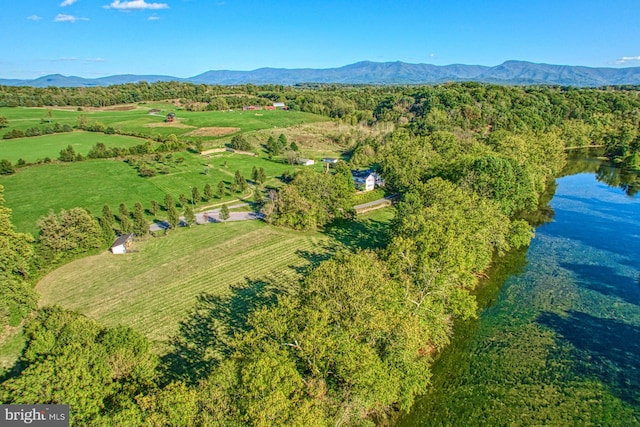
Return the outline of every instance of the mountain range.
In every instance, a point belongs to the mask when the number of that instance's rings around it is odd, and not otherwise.
[[[0,85],[10,86],[57,87],[84,87],[105,86],[144,81],[151,83],[162,81],[175,81],[214,85],[231,85],[252,83],[257,85],[268,84],[293,85],[307,83],[366,84],[431,84],[452,81],[472,81],[510,85],[536,85],[540,84],[585,87],[595,87],[611,85],[640,85],[640,67],[618,68],[594,68],[590,67],[542,64],[522,61],[508,61],[494,67],[475,65],[463,65],[459,64],[442,66],[426,64],[413,64],[401,62],[376,62],[364,61],[337,68],[317,69],[306,68],[302,69],[264,68],[248,71],[214,70],[188,78],[183,78],[161,75],[117,75],[92,79],[57,74],[44,76],[33,80],[0,79]]]

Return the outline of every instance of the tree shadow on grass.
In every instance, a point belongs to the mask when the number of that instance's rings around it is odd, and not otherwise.
[[[388,231],[388,222],[370,219],[368,220],[337,220],[325,227],[324,233],[333,238],[347,247],[355,249],[378,249],[386,246],[389,238]]]
[[[617,396],[626,402],[636,405],[640,402],[640,327],[623,323],[617,320],[598,318],[587,314],[574,311],[569,311],[565,317],[554,313],[546,312],[539,315],[537,322],[555,331],[558,335],[558,339],[572,345],[571,358],[574,374],[582,379],[595,378],[607,386]]]
[[[305,276],[312,270],[316,268],[319,264],[331,258],[341,249],[340,245],[329,242],[322,242],[317,244],[313,251],[309,250],[302,250],[300,249],[295,252],[297,256],[304,259],[307,262],[302,265],[289,265],[288,267],[297,273],[297,274]]]
[[[207,293],[200,294],[187,319],[181,322],[178,333],[169,341],[172,349],[163,359],[162,365],[166,367],[163,374],[167,382],[178,379],[194,385],[198,380],[208,376],[214,366],[231,352],[230,345],[235,335],[248,329],[247,320],[251,312],[261,307],[275,303],[278,294],[282,293],[284,288],[271,279],[253,280],[246,278],[245,282],[232,286],[228,294],[223,295]]]

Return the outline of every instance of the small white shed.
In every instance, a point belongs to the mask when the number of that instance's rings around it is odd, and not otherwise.
[[[113,244],[110,248],[110,251],[114,254],[126,254],[127,248],[132,242],[133,234],[127,234],[125,235],[118,236]]]

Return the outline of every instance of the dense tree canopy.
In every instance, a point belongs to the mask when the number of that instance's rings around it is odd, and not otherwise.
[[[382,130],[373,137],[361,137],[344,144],[352,166],[377,168],[400,199],[388,231],[388,244],[380,250],[346,250],[313,267],[300,281],[278,279],[234,287],[228,296],[201,296],[191,315],[184,322],[160,368],[147,340],[126,327],[107,329],[78,314],[51,307],[40,310],[24,327],[28,342],[22,356],[24,371],[0,385],[0,400],[13,403],[70,402],[75,424],[88,425],[268,426],[273,425],[372,425],[399,407],[406,410],[429,385],[432,357],[449,343],[455,320],[476,316],[476,304],[472,291],[496,255],[529,244],[533,226],[523,219],[542,202],[544,190],[565,165],[565,147],[603,144],[609,156],[633,169],[640,160],[640,100],[638,88],[577,89],[561,87],[512,87],[472,83],[452,83],[430,86],[357,87],[334,85],[209,86],[175,82],[141,83],[101,88],[0,88],[1,106],[37,106],[52,105],[99,106],[177,98],[191,110],[236,108],[243,105],[267,105],[278,99],[293,109],[321,114],[349,124],[361,123]],[[304,169],[271,191],[262,209],[268,223],[300,230],[318,229],[337,219],[351,219],[355,188],[349,169],[341,163],[329,174]],[[36,298],[28,281],[33,252],[30,236],[14,232],[0,191],[0,325],[17,324],[36,306]],[[83,251],[103,245],[116,226],[108,205],[98,223],[88,212],[78,208],[41,218],[40,246],[55,254]],[[286,153],[294,161],[296,147],[282,134],[265,142],[270,157]],[[133,225],[127,212],[121,212],[121,228],[147,229],[142,205],[137,203]],[[170,195],[163,202],[172,229],[180,223],[180,215]],[[79,117],[78,128],[108,132],[105,126]],[[248,188],[239,170],[229,186],[232,193]],[[187,225],[196,221],[185,195],[180,195]],[[230,141],[235,149],[253,149],[240,133]],[[100,157],[113,153],[97,143],[89,156]],[[61,160],[74,161],[79,157],[69,147],[61,152]],[[254,168],[252,182],[265,183],[265,171]],[[202,194],[207,202],[214,197],[214,189],[208,183]],[[219,181],[215,193],[218,198],[226,194],[226,183]],[[612,183],[621,177],[612,171],[601,170]],[[200,190],[192,187],[192,204],[200,202]],[[219,215],[224,221],[230,214],[225,204]],[[178,144],[175,135],[164,143]]]

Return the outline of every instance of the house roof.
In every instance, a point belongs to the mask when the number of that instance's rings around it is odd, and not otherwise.
[[[111,247],[112,248],[123,245],[124,244],[130,239],[133,237],[133,234],[127,234],[119,236],[118,236],[115,241]]]
[[[356,178],[367,179],[369,176],[375,174],[370,170],[365,170],[359,171],[355,170],[351,170],[351,173],[354,178]]]

